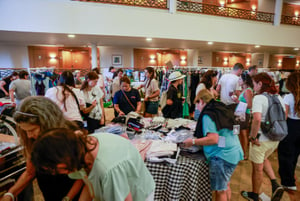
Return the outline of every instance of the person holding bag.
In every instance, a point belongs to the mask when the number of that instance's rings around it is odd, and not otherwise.
[[[103,96],[104,95],[102,91],[99,87],[96,87],[98,79],[98,76],[96,72],[92,71],[88,73],[87,73],[85,77],[85,80],[82,85],[81,90],[83,93],[84,99],[86,103],[86,108],[84,112],[84,113],[88,114],[86,115],[87,125],[87,129],[89,133],[93,133],[96,129],[100,128],[105,123],[104,118]]]
[[[144,102],[145,106],[144,117],[152,117],[158,113],[158,103],[160,91],[157,80],[155,78],[155,72],[153,68],[152,67],[148,67],[145,69],[145,73],[146,79],[144,83],[144,84],[139,87],[140,88],[144,87],[145,89],[145,95]]]
[[[129,79],[126,75],[125,77],[121,78],[121,90],[117,91],[114,97],[114,107],[119,116],[126,115],[130,112],[134,111],[138,113],[141,109],[141,100],[140,95],[137,89],[131,88]]]

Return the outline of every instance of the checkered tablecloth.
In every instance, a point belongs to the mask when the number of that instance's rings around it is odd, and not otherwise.
[[[174,165],[170,164],[152,163],[148,162],[146,163],[147,167],[153,176],[156,184],[155,195],[155,201],[165,200],[172,201],[180,201],[194,200],[207,201],[212,200],[212,196],[210,188],[208,173],[208,164],[203,160],[199,160],[188,158],[184,156],[180,156],[176,164]]]

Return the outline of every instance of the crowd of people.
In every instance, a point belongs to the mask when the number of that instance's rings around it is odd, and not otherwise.
[[[154,200],[155,183],[138,152],[127,140],[114,135],[93,133],[99,128],[105,124],[103,77],[97,70],[92,70],[85,75],[84,80],[80,79],[79,71],[75,75],[70,71],[65,71],[60,74],[58,85],[47,90],[44,96],[30,96],[30,82],[26,71],[17,74],[13,74],[0,82],[1,95],[10,97],[17,107],[14,117],[17,124],[17,129],[26,157],[26,170],[15,184],[4,196],[1,201],[13,200],[36,177],[45,200]],[[257,66],[252,66],[246,72],[242,64],[236,63],[230,73],[222,75],[218,81],[218,73],[213,70],[206,71],[199,82],[196,92],[194,118],[197,122],[194,138],[189,138],[182,143],[183,147],[198,146],[203,146],[203,150],[209,166],[209,175],[211,190],[215,192],[217,201],[231,201],[230,179],[238,163],[243,160],[250,160],[252,165],[252,190],[248,189],[241,192],[241,196],[248,200],[258,201],[264,171],[270,180],[272,189],[271,201],[280,201],[285,190],[293,191],[297,190],[294,175],[298,157],[300,153],[299,143],[300,135],[300,72],[293,72],[286,78],[285,87],[288,91],[282,98],[279,94],[279,90],[273,78],[267,72],[257,73]],[[144,117],[153,117],[158,115],[159,110],[160,90],[155,75],[155,70],[151,66],[145,69],[146,81],[136,89],[131,86],[130,79],[124,74],[122,69],[115,70],[112,66],[109,70],[109,76],[105,77],[112,95],[115,117],[126,115],[131,111],[139,113],[144,105]],[[266,94],[277,98],[286,114],[288,133],[282,141],[275,141],[267,137],[261,128],[261,123],[265,122],[267,113],[270,106]],[[183,104],[186,100],[180,88],[186,76],[175,70],[168,77],[170,85],[166,94],[166,103],[161,110],[164,118],[182,118]],[[278,148],[279,172],[281,183],[277,182],[269,157]],[[236,117],[235,110],[239,104],[247,104],[244,113],[240,118]],[[143,103],[139,90],[144,88],[145,94]],[[85,119],[88,126],[83,127]]]

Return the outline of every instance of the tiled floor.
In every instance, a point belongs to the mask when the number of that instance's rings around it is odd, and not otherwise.
[[[231,181],[232,197],[231,201],[244,201],[245,199],[240,195],[240,191],[245,190],[249,191],[250,189],[251,191],[251,177],[252,169],[251,162],[249,161],[241,161],[237,167],[232,177]],[[282,201],[299,201],[300,199],[300,192],[298,189],[298,191],[299,192],[289,193],[285,192],[283,196]],[[262,186],[261,191],[270,197],[271,195],[271,185],[269,180],[265,174],[264,177]],[[277,154],[276,152],[271,155],[270,160],[273,166],[273,168],[276,174],[277,174],[277,178],[279,178],[277,173],[278,167],[277,158]],[[113,119],[113,109],[111,108],[106,108],[105,111],[106,117],[106,121],[109,122]],[[35,201],[43,201],[43,197],[42,196],[38,190],[37,185],[35,185],[35,192],[36,190],[35,197]],[[300,166],[298,166],[296,171],[297,185],[297,186],[299,190],[300,189]]]

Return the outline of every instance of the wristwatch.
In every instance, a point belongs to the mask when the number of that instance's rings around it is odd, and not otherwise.
[[[253,136],[249,137],[250,141],[254,141],[258,138],[256,137],[251,137]]]
[[[195,145],[195,139],[192,139],[192,144]]]

